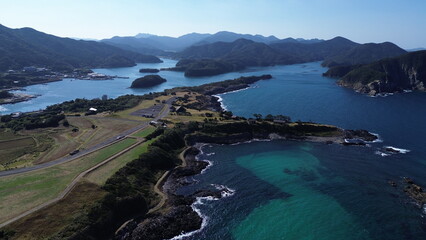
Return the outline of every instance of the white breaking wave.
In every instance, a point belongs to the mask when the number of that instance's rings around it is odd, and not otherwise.
[[[257,138],[250,140],[242,142],[239,142],[231,144],[230,145],[233,146],[237,145],[250,143],[255,142],[268,142],[273,140],[271,139],[255,139]],[[224,145],[228,145],[230,144],[222,144]]]
[[[0,112],[4,112],[10,110],[2,106],[0,106]]]
[[[254,86],[250,86],[246,88],[236,90],[223,93],[215,95],[213,95],[213,96],[218,98],[218,102],[219,102],[223,110],[228,111],[228,109],[226,105],[224,104],[223,99],[221,96],[222,95],[231,94],[229,93],[234,93],[246,90],[251,88],[255,88],[259,87],[256,85],[252,85]]]
[[[207,226],[209,219],[209,217],[203,214],[202,213],[198,206],[206,204],[206,202],[211,201],[215,201],[220,200],[219,198],[215,198],[211,196],[206,196],[208,197],[197,197],[195,203],[191,204],[191,208],[202,218],[202,221],[201,228],[197,230],[187,233],[183,233],[170,239],[171,240],[180,240],[191,236],[201,231]],[[221,190],[221,195],[223,198],[232,196],[235,192],[235,190],[229,188],[223,185],[215,184],[210,184],[216,188],[216,189]]]
[[[380,151],[377,151],[374,153],[383,157],[391,156],[389,155],[391,154],[384,153]]]
[[[204,174],[209,168],[213,166],[213,162],[209,160],[203,159],[205,160],[200,160],[208,163],[208,165],[200,172],[200,174]]]
[[[377,137],[377,139],[373,141],[372,142],[372,143],[376,143],[383,142],[383,140],[381,139],[379,134],[369,132],[371,133],[371,134]]]
[[[226,111],[228,110],[226,106],[223,102],[223,98],[219,95],[212,95],[218,98],[218,102],[220,103],[222,109]]]
[[[216,188],[216,189],[221,191],[221,196],[224,197],[222,198],[229,197],[235,194],[235,190],[227,187],[227,186],[222,185],[218,184],[211,184],[212,186]]]
[[[383,148],[388,149],[390,149],[397,152],[404,154],[408,153],[409,152],[411,151],[407,149],[398,148],[390,146],[386,146]]]

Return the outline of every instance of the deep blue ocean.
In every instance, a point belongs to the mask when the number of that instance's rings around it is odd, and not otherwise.
[[[426,93],[412,92],[383,97],[369,97],[335,85],[335,80],[320,76],[326,69],[321,67],[319,63],[312,63],[262,68],[252,68],[245,71],[204,78],[187,78],[176,72],[159,72],[168,82],[150,89],[140,90],[129,89],[130,83],[136,78],[144,75],[137,72],[141,67],[157,68],[173,66],[176,62],[169,59],[161,64],[140,64],[132,68],[104,69],[95,69],[95,71],[112,75],[125,76],[130,78],[101,81],[91,81],[67,79],[63,81],[26,87],[27,92],[43,95],[28,102],[0,106],[2,113],[38,110],[52,104],[77,98],[92,99],[107,94],[110,98],[126,94],[144,94],[178,86],[191,86],[249,75],[272,74],[272,79],[257,82],[248,89],[221,95],[225,107],[236,115],[251,117],[253,113],[289,115],[293,120],[311,121],[330,124],[350,129],[366,129],[379,135],[382,142],[372,143],[367,147],[350,147],[290,141],[278,141],[243,143],[236,145],[208,145],[203,147],[203,154],[199,155],[200,160],[209,160],[213,164],[202,174],[194,177],[197,183],[180,189],[180,193],[187,194],[202,188],[228,187],[234,193],[220,200],[201,200],[193,206],[205,219],[205,226],[199,231],[184,239],[389,239],[426,239],[426,223],[422,206],[417,206],[402,191],[402,177],[409,177],[419,184],[426,187]],[[383,156],[383,145],[409,150],[409,152]],[[388,184],[389,179],[398,183],[398,187],[394,188]]]

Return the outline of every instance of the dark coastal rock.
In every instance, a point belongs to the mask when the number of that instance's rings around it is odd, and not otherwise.
[[[146,220],[147,221],[139,225],[133,232],[130,239],[135,240],[143,239],[144,240],[154,240],[169,239],[174,237],[184,232],[184,233],[194,231],[200,228],[202,223],[202,219],[198,215],[190,206],[181,205],[172,208],[167,214],[161,215],[157,217]]]
[[[401,92],[405,90],[413,90],[426,91],[426,65],[424,64],[426,61],[426,51],[419,51],[406,54],[399,57],[381,60],[368,65],[363,65],[355,68],[344,75],[338,83],[342,86],[351,88],[359,92],[371,95],[375,95],[398,92]],[[339,71],[343,72],[344,69],[340,69]]]
[[[161,70],[149,68],[142,68],[144,69],[140,69],[139,72],[142,73],[157,73]]]
[[[166,82],[166,79],[163,78],[158,75],[147,75],[145,76],[137,79],[132,82],[131,87],[132,88],[146,88],[155,86],[160,84]]]
[[[395,181],[389,180],[388,183],[390,185],[393,187],[397,187],[397,183]]]
[[[426,192],[423,191],[423,187],[417,184],[411,179],[405,176],[404,181],[406,184],[406,186],[404,188],[404,192],[412,199],[421,207],[425,204],[426,204]]]
[[[394,148],[390,147],[385,147],[384,150],[388,152],[395,153],[400,153],[400,151]]]
[[[360,139],[364,141],[368,141],[369,142],[377,140],[378,138],[377,136],[372,134],[366,130],[345,130],[344,133],[346,139]]]

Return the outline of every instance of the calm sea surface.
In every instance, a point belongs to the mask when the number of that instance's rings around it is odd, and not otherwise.
[[[126,94],[144,94],[178,86],[191,86],[249,75],[272,74],[274,79],[256,82],[250,89],[221,95],[224,106],[236,115],[251,117],[253,113],[289,115],[293,120],[313,121],[337,125],[344,128],[363,129],[379,134],[383,142],[373,143],[368,147],[351,147],[287,141],[255,142],[229,146],[209,145],[202,148],[204,152],[199,158],[211,161],[213,165],[201,175],[194,177],[198,183],[182,188],[181,193],[188,194],[201,188],[227,187],[235,191],[233,195],[217,201],[200,199],[195,206],[206,220],[206,224],[201,231],[195,233],[187,239],[411,239],[426,239],[426,226],[422,209],[413,204],[400,188],[393,188],[387,182],[393,180],[399,183],[404,176],[412,177],[417,183],[426,186],[426,94],[415,92],[375,98],[365,96],[337,86],[334,80],[320,76],[325,70],[319,63],[313,63],[263,68],[253,68],[244,72],[224,74],[219,76],[199,78],[187,78],[176,72],[159,72],[168,82],[150,89],[136,90],[128,88],[134,79],[143,75],[138,72],[138,68],[157,68],[173,66],[176,62],[170,59],[160,64],[143,64],[130,68],[106,69],[95,69],[96,72],[112,75],[125,76],[130,78],[101,81],[67,80],[41,85],[28,86],[26,92],[43,95],[28,102],[0,106],[2,113],[38,110],[52,104],[77,98],[96,98],[106,94],[111,98]],[[391,146],[411,151],[403,154],[380,155],[382,146]]]

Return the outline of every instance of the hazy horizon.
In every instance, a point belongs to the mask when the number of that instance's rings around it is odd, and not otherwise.
[[[234,0],[230,1],[220,0],[188,1],[171,0],[147,1],[125,0],[121,1],[107,0],[103,1],[95,0],[89,1],[77,0],[73,1],[67,0],[62,1],[44,0],[37,1],[23,0],[17,0],[9,3],[3,3],[0,12],[0,23],[11,28],[30,27],[40,31],[62,37],[86,39],[103,39],[115,36],[133,36],[139,33],[148,33],[156,35],[176,37],[190,33],[209,33],[213,34],[220,31],[227,31],[245,34],[257,34],[268,36],[273,35],[281,39],[290,37],[310,39],[314,38],[325,39],[341,36],[359,43],[380,42],[390,41],[406,49],[426,47],[426,33],[422,30],[426,22],[426,18],[423,13],[426,8],[426,2],[419,0],[413,0],[408,3],[401,0],[388,1],[382,0],[373,1],[361,0],[356,1],[320,0],[299,1],[293,0],[272,0],[267,2],[259,0]]]

